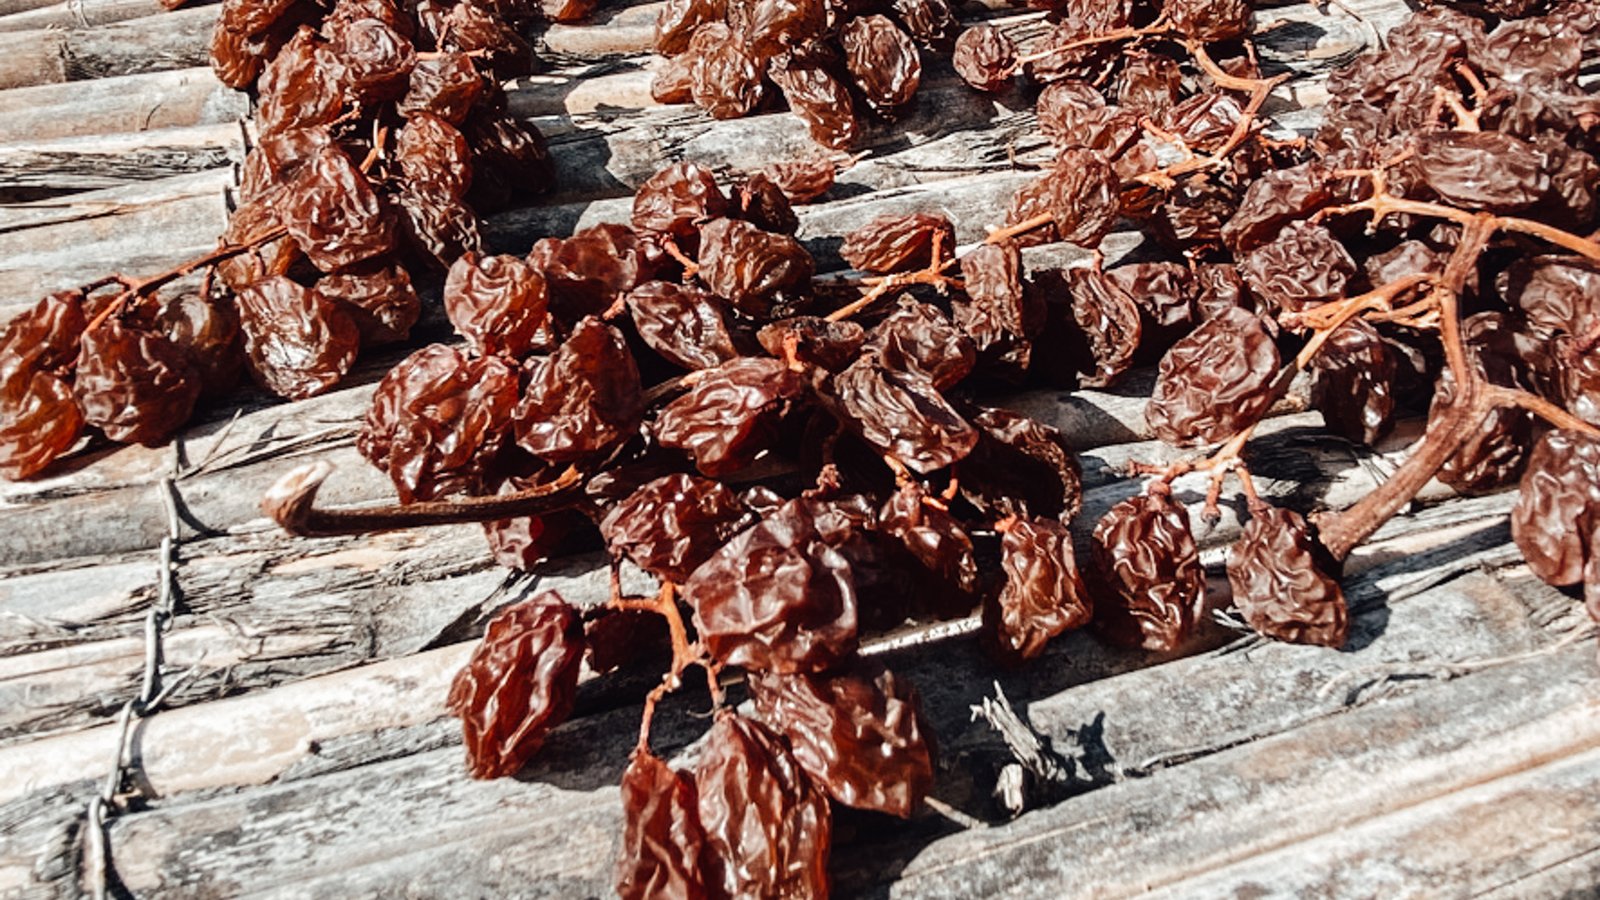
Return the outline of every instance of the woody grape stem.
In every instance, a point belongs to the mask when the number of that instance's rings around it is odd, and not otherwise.
[[[607,604],[611,609],[654,613],[663,617],[668,628],[672,652],[672,663],[659,684],[650,691],[645,698],[637,746],[640,751],[649,752],[649,737],[655,709],[662,698],[681,687],[683,672],[693,665],[699,665],[705,670],[714,708],[722,704],[723,695],[717,679],[718,667],[709,659],[700,646],[689,642],[687,629],[676,600],[676,585],[669,581],[663,581],[657,596],[650,600],[614,598]]]
[[[1495,404],[1495,395],[1469,362],[1460,334],[1457,298],[1494,229],[1494,216],[1472,216],[1433,292],[1441,310],[1441,338],[1455,385],[1454,397],[1434,421],[1410,457],[1379,487],[1354,506],[1319,523],[1320,540],[1336,560],[1341,560],[1412,499],[1480,426]]]
[[[359,534],[438,525],[482,522],[548,513],[572,507],[584,500],[585,477],[577,468],[569,468],[551,482],[509,494],[376,507],[328,509],[313,506],[318,491],[334,468],[324,460],[294,468],[269,489],[262,501],[263,511],[289,533],[299,536],[325,536]]]
[[[122,284],[126,288],[111,300],[86,326],[85,332],[94,330],[122,308],[129,299],[143,295],[172,281],[257,248],[285,236],[287,232],[285,228],[277,227],[237,245],[224,244],[212,252],[145,279],[133,281],[119,275],[109,276],[85,286],[81,291],[86,295],[93,290],[113,284]]]

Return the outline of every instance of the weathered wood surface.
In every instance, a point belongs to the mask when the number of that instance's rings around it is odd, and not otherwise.
[[[407,654],[429,645],[496,583],[495,570],[484,561],[479,532],[471,527],[284,545],[248,507],[234,523],[212,520],[211,537],[185,543],[182,582],[185,611],[174,624],[171,640],[184,647],[214,649],[203,661],[187,650],[182,655],[213,671],[173,696],[173,706],[203,701],[223,682],[236,691],[266,686],[289,677]],[[108,551],[93,557],[97,564],[66,568],[56,558],[12,567],[0,593],[0,651],[13,654],[0,671],[0,746],[56,731],[84,729],[104,720],[107,697],[121,696],[138,672],[128,661],[142,658],[140,614],[156,589],[157,568],[127,551]],[[1357,466],[1344,446],[1305,438],[1316,416],[1301,415],[1272,420],[1264,428],[1256,462],[1264,495],[1285,502],[1343,507],[1375,486],[1373,470]],[[1131,458],[1158,462],[1172,452],[1155,442],[1112,446],[1084,454],[1087,493],[1083,528],[1135,488],[1115,473]],[[1239,533],[1237,511],[1229,506],[1217,526],[1202,536],[1203,547],[1220,547]],[[379,500],[388,489],[375,477],[342,487],[345,500]],[[1178,482],[1179,497],[1198,505],[1205,489],[1199,477]],[[264,488],[245,484],[238,491],[248,497]],[[1442,486],[1423,499],[1449,496]],[[1445,515],[1460,515],[1460,505],[1451,505]],[[126,561],[108,566],[108,556]]]
[[[83,883],[83,808],[110,763],[114,712],[136,691],[143,660],[142,618],[157,590],[155,546],[166,528],[159,482],[177,466],[183,516],[177,570],[182,599],[166,642],[169,670],[196,673],[136,735],[141,805],[110,830],[115,874],[135,896],[606,896],[619,814],[615,786],[647,681],[587,680],[577,716],[522,778],[483,785],[462,776],[458,733],[443,711],[444,688],[491,611],[536,585],[589,604],[607,592],[595,558],[567,559],[527,583],[494,569],[473,526],[355,538],[291,541],[266,526],[254,499],[287,466],[315,456],[341,464],[323,496],[334,504],[378,501],[389,489],[350,446],[360,413],[393,352],[367,360],[344,389],[292,407],[252,394],[208,412],[171,447],[96,449],[25,485],[0,484],[0,653],[0,898],[77,897]],[[1578,604],[1520,569],[1503,520],[1511,494],[1463,500],[1432,484],[1414,513],[1397,518],[1352,558],[1346,583],[1357,618],[1346,652],[1268,644],[1214,626],[1170,659],[1114,651],[1072,634],[1025,670],[998,672],[977,653],[969,620],[886,637],[876,646],[922,687],[945,749],[938,806],[906,824],[843,816],[833,865],[841,894],[872,896],[1250,895],[1271,896],[1542,895],[1589,887],[1600,877],[1600,733],[1594,724],[1594,642]],[[155,271],[212,245],[233,165],[243,157],[248,102],[190,64],[206,9],[146,18],[134,0],[0,1],[0,83],[17,83],[31,29],[62,27],[52,40],[98,42],[117,27],[171,49],[170,65],[130,49],[93,81],[0,90],[0,241],[0,320],[46,291],[118,270]],[[658,4],[616,4],[601,27],[551,27],[539,39],[553,70],[509,86],[512,106],[550,133],[562,183],[544,205],[495,216],[486,230],[495,245],[520,253],[536,236],[628,217],[627,193],[665,160],[692,158],[730,176],[779,159],[822,154],[785,113],[723,123],[648,99],[648,34]],[[878,213],[945,209],[973,241],[1046,156],[1025,96],[978,97],[933,65],[916,108],[894,127],[876,130],[825,202],[802,209],[802,240],[832,268],[839,235]],[[1263,428],[1254,467],[1264,494],[1300,509],[1342,508],[1360,498],[1402,457],[1416,422],[1375,455],[1323,436],[1297,391]],[[1114,392],[1034,392],[1004,401],[1061,427],[1083,454],[1087,495],[1080,527],[1136,488],[1117,474],[1128,461],[1173,458],[1144,428],[1148,372]],[[1368,22],[1299,4],[1262,11],[1264,63],[1302,73],[1269,106],[1282,131],[1312,127],[1323,75],[1405,14],[1394,0],[1349,2]],[[995,683],[1077,768],[1075,795],[1004,824],[987,798],[1008,751],[969,711]],[[659,750],[690,746],[706,699],[691,692],[669,704],[656,733]],[[1239,530],[1236,509],[1202,539],[1217,608],[1228,605],[1221,549]],[[987,0],[966,10],[1027,38],[1038,18]],[[1028,254],[1055,264],[1080,256],[1059,245]],[[1198,505],[1204,484],[1187,478],[1178,495]],[[1110,255],[1140,254],[1137,236],[1125,235]],[[626,572],[628,590],[648,590],[644,575]]]
[[[31,5],[29,9],[16,9],[18,2],[14,0],[11,4],[0,5],[0,32],[13,32],[52,28],[86,28],[161,15],[170,12],[157,0],[53,0],[21,0]],[[204,3],[193,3],[185,8],[201,7]]]
[[[237,122],[154,129],[139,132],[80,136],[0,144],[0,197],[12,203],[60,195],[132,185],[169,177],[220,169],[243,162],[245,154],[244,133]]]
[[[603,748],[625,746],[636,714],[629,708],[581,719],[561,732],[548,765],[529,774],[567,787],[554,795],[527,784],[478,785],[459,778],[453,729],[441,721],[444,684],[467,649],[459,645],[157,716],[141,735],[142,773],[157,797],[276,780],[280,787],[173,803],[167,811],[128,819],[127,859],[149,860],[149,839],[189,861],[146,862],[155,870],[128,883],[138,891],[177,886],[149,879],[247,872],[260,884],[295,890],[320,867],[339,889],[349,888],[346,861],[385,828],[395,837],[360,852],[385,859],[367,878],[438,865],[433,855],[448,834],[466,827],[517,838],[453,850],[449,877],[462,877],[492,857],[519,870],[552,876],[552,852],[561,867],[582,864],[585,894],[603,884],[608,872],[584,836],[613,833],[616,815],[612,777],[623,759]],[[1507,497],[1471,501],[1472,508],[1398,520],[1352,561],[1351,598],[1358,615],[1350,653],[1252,642],[1149,668],[1144,656],[1107,650],[1078,635],[1063,641],[1028,672],[999,674],[1012,701],[1026,704],[1032,723],[1066,749],[1085,726],[1099,729],[1101,779],[1146,778],[1269,735],[1291,732],[1351,707],[1376,704],[1397,686],[1456,693],[1434,679],[1478,677],[1469,660],[1504,660],[1556,645],[1581,616],[1571,602],[1498,567],[1514,560],[1502,521]],[[992,671],[966,640],[897,652],[894,665],[922,684],[954,774],[979,772],[999,756],[992,738],[966,722],[966,707],[988,692]],[[109,727],[0,751],[0,775],[46,766],[67,780],[24,779],[28,795],[65,789],[104,770]],[[284,822],[336,810],[339,821],[327,824],[331,842],[293,851],[307,836]],[[963,788],[961,778],[947,779],[946,801],[984,815],[981,774]],[[322,747],[364,742],[359,770],[317,762]],[[1592,648],[1587,640],[1568,660],[1574,682],[1591,677]],[[681,745],[700,724],[673,716],[660,744]],[[397,800],[385,782],[415,798],[432,797],[440,811]],[[0,788],[0,809],[22,810],[16,788]],[[925,836],[926,819],[901,834],[913,847]],[[603,597],[602,580],[594,577],[578,599]],[[555,896],[573,886],[546,880],[539,892]],[[431,748],[424,755],[394,754],[393,744]],[[394,825],[396,815],[418,818],[417,831]],[[1463,718],[1458,729],[1482,733],[1482,724]],[[198,817],[199,824],[170,825],[172,817]],[[1200,649],[1220,643],[1216,633],[1201,638]],[[1427,736],[1437,731],[1432,720],[1416,727]],[[543,811],[527,822],[527,803]],[[229,882],[206,881],[221,894]],[[307,867],[306,852],[325,862]],[[574,762],[565,750],[586,748]],[[880,859],[878,847],[861,858]]]
[[[55,23],[34,30],[0,31],[0,57],[8,62],[0,71],[0,89],[89,80],[107,77],[207,65],[210,39],[218,7],[201,7],[123,21],[74,23],[65,28]]]
[[[249,98],[218,83],[207,67],[142,74],[120,75],[81,83],[41,85],[0,91],[0,145],[88,135],[126,134],[167,128],[235,121],[249,113]]]
[[[93,191],[0,209],[0,296],[10,301],[0,305],[0,314],[8,319],[46,293],[88,283],[115,271],[133,275],[159,272],[215,248],[220,230],[228,222],[225,192],[232,179],[228,170],[216,170],[99,191]]]

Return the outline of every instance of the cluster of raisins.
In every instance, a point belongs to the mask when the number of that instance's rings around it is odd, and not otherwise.
[[[225,2],[216,26],[212,65],[227,84],[258,88],[257,143],[246,158],[236,207],[224,238],[243,245],[259,234],[283,234],[221,264],[218,272],[237,297],[249,369],[265,387],[289,399],[310,396],[338,383],[360,346],[404,340],[421,312],[417,289],[465,254],[481,250],[477,212],[496,210],[547,190],[552,179],[545,143],[536,130],[507,114],[501,80],[530,73],[535,59],[522,29],[545,14],[538,3],[422,3],[412,9],[384,0],[342,0],[329,11],[301,2],[267,4]],[[556,16],[584,15],[593,4],[547,4]]]
[[[1463,493],[1523,482],[1512,531],[1535,573],[1561,587],[1584,584],[1600,616],[1600,242],[1600,101],[1577,78],[1600,54],[1600,15],[1583,0],[1451,3],[1416,13],[1385,46],[1332,76],[1326,121],[1308,139],[1269,140],[1256,116],[1278,80],[1262,76],[1247,40],[1254,13],[1243,0],[1038,0],[1050,28],[1028,49],[987,24],[960,32],[943,0],[669,0],[657,25],[660,99],[695,102],[717,117],[748,115],[781,95],[824,145],[850,146],[867,116],[890,117],[914,96],[925,49],[950,50],[955,71],[978,91],[1029,90],[1054,157],[982,243],[958,254],[955,224],[936,212],[883,216],[841,237],[847,275],[820,278],[793,209],[830,188],[832,165],[792,163],[724,179],[689,162],[666,166],[638,189],[630,220],[539,240],[525,257],[483,254],[474,215],[549,184],[539,135],[507,117],[495,79],[527,72],[532,56],[517,27],[542,15],[580,15],[587,4],[388,6],[388,0],[342,0],[332,9],[229,1],[218,24],[217,71],[236,85],[260,79],[261,127],[218,269],[237,301],[155,300],[150,283],[53,295],[0,336],[0,464],[10,476],[37,472],[91,424],[117,440],[157,440],[183,422],[200,394],[245,369],[288,398],[323,391],[344,373],[362,342],[404,339],[418,312],[413,279],[441,276],[445,312],[461,340],[417,349],[379,383],[356,446],[392,480],[402,506],[459,521],[478,508],[495,558],[518,569],[588,543],[656,578],[661,592],[581,612],[550,592],[502,611],[450,692],[475,777],[514,775],[573,709],[581,666],[605,674],[664,644],[672,657],[622,781],[628,821],[617,884],[624,897],[825,895],[832,803],[909,817],[932,787],[934,755],[913,688],[859,653],[864,636],[918,622],[978,615],[985,647],[1007,665],[1037,657],[1055,636],[1085,626],[1117,645],[1171,653],[1193,637],[1208,608],[1205,572],[1177,476],[1210,471],[1209,517],[1227,476],[1237,477],[1250,516],[1225,565],[1234,607],[1251,628],[1274,639],[1339,647],[1350,616],[1338,580],[1341,558],[1434,475]],[[1247,439],[1300,371],[1331,430],[1360,445],[1381,440],[1401,415],[1428,416],[1429,431],[1395,477],[1346,513],[1311,519],[1261,501],[1248,474]],[[1001,403],[1017,386],[1113,387],[1136,365],[1159,371],[1146,416],[1152,434],[1175,447],[1223,446],[1209,457],[1139,470],[1156,477],[1073,540],[1082,486],[1069,438]],[[701,668],[717,711],[693,768],[676,770],[649,748],[656,701]],[[1023,264],[1024,247],[1060,241],[1095,250],[1119,222],[1143,228],[1153,251],[1138,262],[1065,268]],[[748,707],[728,703],[723,690],[741,679]]]
[[[159,443],[186,421],[199,398],[215,380],[237,377],[239,365],[215,350],[237,340],[238,320],[203,302],[179,299],[163,306],[147,305],[128,316],[112,317],[108,298],[89,299],[83,291],[65,291],[50,295],[12,321],[0,335],[0,475],[17,480],[39,472],[76,444],[86,426],[96,427],[115,441]]]
[[[1170,483],[1186,471],[1213,470],[1212,510],[1225,475],[1237,475],[1250,514],[1225,566],[1238,616],[1268,638],[1341,647],[1351,624],[1338,576],[1345,551],[1304,515],[1262,502],[1248,476],[1246,440],[1298,371],[1332,430],[1361,445],[1381,440],[1399,414],[1429,415],[1437,424],[1409,465],[1429,470],[1391,483],[1329,527],[1369,532],[1434,473],[1460,491],[1487,491],[1526,475],[1512,530],[1536,572],[1558,586],[1585,583],[1600,614],[1600,439],[1593,350],[1600,340],[1600,245],[1595,242],[1600,106],[1576,81],[1580,63],[1600,55],[1600,21],[1584,3],[1524,4],[1528,18],[1484,19],[1444,7],[1421,12],[1390,36],[1389,46],[1336,74],[1327,122],[1307,141],[1269,141],[1253,119],[1270,88],[1242,42],[1252,13],[1240,2],[1052,3],[1048,38],[1026,54],[988,25],[966,30],[954,44],[957,72],[982,91],[1008,88],[1019,73],[1038,86],[1038,118],[1058,157],[1016,197],[1003,228],[958,256],[953,222],[932,212],[882,217],[844,236],[838,253],[856,273],[847,292],[794,239],[797,171],[756,174],[727,188],[691,163],[665,168],[638,192],[631,229],[612,225],[583,282],[594,292],[558,305],[545,251],[500,262],[482,297],[446,299],[471,352],[430,349],[451,375],[385,382],[362,438],[404,496],[525,491],[575,476],[585,487],[546,512],[487,526],[504,561],[527,563],[586,533],[663,584],[656,600],[622,598],[582,615],[551,594],[507,610],[458,681],[454,696],[477,774],[514,771],[572,701],[581,650],[604,672],[655,614],[674,654],[623,779],[628,820],[617,884],[624,897],[824,894],[830,802],[907,816],[931,786],[932,759],[911,688],[858,655],[863,634],[980,611],[984,644],[1005,663],[1036,657],[1054,636],[1087,625],[1112,643],[1169,653],[1191,638],[1207,611],[1206,581],[1188,511]],[[884,112],[851,66],[852,41],[878,28],[882,47],[912,46],[899,21],[848,5],[670,3],[660,23],[661,49],[675,55],[661,89],[727,116],[756,110],[774,81],[826,144],[849,143],[852,93]],[[1146,490],[1112,507],[1078,547],[1068,526],[1080,507],[1079,465],[1062,434],[994,402],[1017,385],[1107,386],[1152,361],[1160,364],[1147,415],[1152,434],[1177,447],[1224,446],[1208,459],[1153,468]],[[647,737],[654,704],[692,666],[704,667],[718,711],[695,765],[679,771],[652,753]],[[1064,269],[1023,266],[1022,246],[1060,240],[1095,249],[1119,220],[1139,224],[1169,258]],[[797,99],[800,82],[834,92],[824,116]],[[721,696],[736,669],[751,705],[737,711]],[[547,646],[530,661],[522,633]],[[1546,53],[1558,32],[1581,38]],[[508,335],[541,335],[518,349]]]
[[[806,123],[814,140],[826,146],[843,150],[857,141],[869,119],[890,120],[913,99],[922,79],[922,50],[950,52],[957,23],[947,0],[668,0],[657,19],[654,49],[669,60],[653,81],[652,94],[659,102],[694,103],[716,118],[738,118],[771,107],[780,99]]]
[[[495,210],[548,189],[552,177],[544,140],[534,128],[506,114],[501,80],[529,72],[535,60],[521,28],[544,17],[567,20],[588,14],[594,2],[422,3],[413,8],[385,0],[343,0],[331,6],[299,0],[227,0],[219,12],[212,48],[212,66],[222,82],[257,91],[257,141],[246,157],[234,212],[223,237],[225,250],[209,259],[226,290],[208,274],[200,292],[155,293],[161,278],[138,282],[117,279],[48,297],[0,333],[0,474],[16,479],[35,474],[77,444],[86,426],[119,442],[158,443],[187,421],[198,401],[228,392],[244,372],[276,395],[297,400],[329,389],[346,374],[361,347],[405,340],[422,310],[418,292],[462,255],[480,249],[477,212]]]
[[[932,784],[932,757],[910,685],[857,655],[863,634],[983,610],[992,647],[1005,660],[1037,656],[1050,638],[1092,619],[1066,523],[1081,506],[1078,461],[1050,426],[980,401],[981,385],[1020,383],[1043,323],[1040,297],[1028,294],[1016,245],[1001,241],[955,261],[953,224],[932,213],[881,218],[846,236],[840,253],[875,285],[900,285],[854,316],[840,315],[838,285],[815,278],[815,260],[794,237],[793,201],[827,186],[831,168],[789,164],[724,187],[706,170],[685,162],[657,172],[636,194],[631,226],[605,225],[537,243],[527,258],[464,255],[445,281],[445,310],[466,344],[423,348],[395,368],[378,388],[357,447],[388,474],[405,502],[457,495],[514,496],[579,472],[585,488],[554,511],[485,524],[498,557],[525,567],[587,536],[667,587],[654,610],[682,633],[673,678],[687,664],[743,670],[756,714],[719,713],[706,753],[692,773],[672,771],[642,743],[623,780],[630,822],[620,886],[630,896],[691,889],[688,895],[819,894],[825,887],[829,801],[908,817]],[[639,638],[637,599],[583,616],[548,594],[504,612],[457,683],[451,703],[464,720],[475,775],[514,773],[571,704],[580,658],[618,660]]]

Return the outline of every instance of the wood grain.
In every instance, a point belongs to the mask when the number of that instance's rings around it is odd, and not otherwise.
[[[1499,656],[1552,642],[1535,631],[1484,626],[1461,634],[1463,646],[1439,647],[1438,624],[1458,617],[1504,620],[1506,594],[1462,589],[1421,594],[1363,614],[1358,630],[1371,638],[1359,655],[1264,644],[1243,655],[1218,651],[1151,669],[1068,639],[1039,664],[1055,676],[1008,678],[1007,694],[1026,703],[1032,723],[1064,748],[1104,710],[1098,741],[1113,752],[1112,767],[1147,769],[1006,826],[954,833],[929,845],[928,836],[950,828],[934,815],[837,854],[835,872],[849,895],[896,877],[896,892],[984,897],[1017,885],[1000,873],[1038,862],[1010,836],[1042,831],[1054,841],[1081,831],[1071,851],[1051,851],[1050,861],[1084,858],[1063,872],[1021,886],[1023,895],[1043,896],[1060,883],[1103,884],[1126,864],[1176,874],[1228,846],[1237,858],[1254,847],[1237,833],[1277,834],[1241,818],[1226,836],[1199,837],[1224,823],[1233,807],[1221,798],[1236,789],[1251,801],[1238,807],[1280,821],[1317,798],[1333,797],[1298,760],[1327,758],[1330,747],[1356,756],[1355,764],[1403,767],[1410,760],[1435,780],[1443,769],[1428,758],[1454,742],[1475,753],[1489,738],[1453,706],[1463,698],[1425,686],[1404,697],[1317,696],[1338,675],[1384,662],[1413,663],[1442,654]],[[446,746],[225,798],[173,803],[169,809],[129,817],[118,823],[119,872],[134,890],[172,887],[202,877],[217,890],[308,896],[364,893],[404,881],[433,896],[471,896],[513,881],[536,897],[604,893],[609,882],[608,850],[618,827],[613,779],[623,759],[602,749],[625,743],[635,715],[626,709],[587,717],[559,731],[548,761],[514,781],[477,784],[455,775],[459,752],[448,729],[409,737]],[[1502,735],[1525,723],[1553,747],[1587,746],[1600,737],[1584,720],[1589,651],[1586,647],[1523,664],[1543,676],[1501,721]],[[967,705],[986,692],[988,668],[959,645],[893,661],[925,688],[931,717],[962,754],[956,770],[980,771],[982,740],[961,735]],[[1203,821],[1142,839],[1106,840],[1106,835],[1151,820],[1114,812],[1124,803],[1154,810],[1184,800]],[[1346,819],[1395,808],[1380,799],[1385,786],[1411,783],[1404,778],[1361,783],[1359,800],[1337,804]],[[701,728],[681,707],[656,742],[665,749],[684,744]],[[1503,672],[1467,675],[1481,706],[1503,702]],[[941,797],[982,815],[982,791],[965,794],[947,782]],[[1152,839],[1170,841],[1170,851],[1139,861]],[[1150,769],[1148,760],[1182,753],[1183,765]],[[310,842],[302,823],[314,820],[325,840]],[[914,853],[899,875],[884,862]],[[1504,769],[1536,751],[1521,747]],[[1093,830],[1055,824],[1097,822]],[[1131,883],[1160,883],[1148,874]],[[1234,697],[1260,700],[1240,707]]]
[[[181,601],[167,644],[169,666],[198,673],[137,734],[136,806],[110,832],[116,875],[135,896],[608,896],[619,815],[615,783],[648,680],[587,679],[578,713],[521,779],[479,784],[462,774],[458,730],[441,708],[446,685],[491,611],[529,587],[492,567],[474,526],[302,542],[281,536],[257,514],[255,499],[286,465],[317,455],[340,462],[327,502],[372,503],[391,490],[351,449],[355,425],[392,353],[369,358],[341,391],[292,406],[250,393],[211,411],[169,448],[94,449],[30,483],[0,486],[7,540],[0,542],[0,899],[80,896],[83,806],[110,762],[112,714],[135,691],[142,661],[141,619],[155,593],[155,546],[165,527],[157,482],[182,461]],[[832,871],[844,896],[1125,896],[1415,896],[1454,892],[1526,897],[1589,888],[1600,874],[1600,732],[1595,724],[1593,640],[1579,605],[1521,569],[1504,523],[1511,493],[1464,500],[1435,485],[1351,558],[1345,582],[1355,617],[1345,653],[1262,642],[1215,625],[1166,658],[1114,651],[1074,633],[1025,670],[997,671],[976,650],[971,619],[884,636],[873,647],[921,686],[945,752],[938,797],[953,818],[928,809],[908,824],[841,815]],[[217,86],[197,54],[212,8],[150,17],[148,0],[0,0],[0,87],[0,124],[0,320],[45,291],[117,270],[148,271],[208,248],[220,227],[222,192],[243,152],[247,99]],[[696,159],[729,178],[779,159],[820,154],[796,119],[780,112],[725,123],[649,100],[649,31],[659,4],[623,3],[602,12],[605,28],[550,26],[538,39],[551,69],[509,86],[511,107],[549,132],[562,187],[540,206],[495,216],[485,230],[497,246],[520,253],[537,237],[628,217],[630,191],[665,160]],[[971,242],[1048,156],[1024,93],[988,98],[969,93],[938,63],[913,109],[895,126],[874,129],[826,202],[803,209],[801,239],[832,269],[839,236],[877,213],[945,210]],[[1299,509],[1338,508],[1360,499],[1404,453],[1416,422],[1375,455],[1323,436],[1300,391],[1265,425],[1251,461],[1266,496]],[[1299,74],[1269,106],[1280,133],[1314,128],[1325,74],[1407,14],[1397,0],[1347,0],[1366,21],[1299,3],[1261,11],[1263,64]],[[1144,429],[1147,371],[1114,392],[1028,392],[1005,403],[1060,426],[1082,455],[1088,492],[1079,530],[1136,487],[1119,476],[1127,462],[1173,459]],[[1077,769],[1073,796],[1006,823],[988,800],[1006,748],[969,710],[998,686]],[[593,604],[608,591],[595,557],[574,557],[541,572],[536,584]],[[668,704],[654,738],[658,750],[692,752],[706,698],[690,692]],[[1215,608],[1229,602],[1219,563],[1240,522],[1232,506],[1203,540]],[[965,9],[1027,40],[1041,29],[1036,18],[990,0]],[[1029,251],[1032,265],[1074,263],[1082,255],[1061,245]],[[1143,253],[1135,234],[1115,238],[1112,258]],[[1204,484],[1190,477],[1177,490],[1193,507]],[[628,590],[649,590],[648,578],[629,570]]]

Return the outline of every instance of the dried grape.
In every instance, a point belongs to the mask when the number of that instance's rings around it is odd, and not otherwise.
[[[693,776],[698,792],[700,818],[706,835],[705,878],[715,895],[731,897],[826,897],[828,893],[827,858],[831,835],[831,820],[826,797],[811,783],[785,745],[761,724],[723,710],[717,717]]]
[[[1256,422],[1274,400],[1271,388],[1278,375],[1280,361],[1277,348],[1258,316],[1234,307],[1208,321],[1174,345],[1162,359],[1159,376],[1145,415],[1153,435],[1172,444],[1182,446],[1222,441]]]
[[[766,673],[751,678],[750,685],[758,719],[787,739],[796,761],[816,783],[840,804],[908,818],[931,788],[933,780],[932,753],[925,737],[918,696],[908,683],[885,668],[865,666],[841,673],[781,675]]]
[[[1096,628],[1116,643],[1161,652],[1173,651],[1193,632],[1204,597],[1204,574],[1185,508],[1174,500],[1167,486],[1157,481],[1143,494],[1118,503],[1097,524],[1092,537],[1088,584],[1095,599],[1094,612]]]
[[[985,621],[1003,655],[1027,660],[1040,654],[1049,640],[1067,630],[1087,625],[1093,615],[1093,603],[1076,566],[1070,531],[1053,519],[1010,519],[1002,533],[1002,568],[1006,577],[1004,586],[985,612]]]
[[[798,500],[786,503],[728,542],[690,575],[682,594],[694,611],[695,628],[714,660],[759,671],[792,672],[818,671],[839,662],[855,650],[857,642],[857,590],[850,560],[836,545],[849,537],[847,528],[843,534],[819,529],[819,517],[826,524],[830,513]]]
[[[583,630],[578,615],[556,592],[547,592],[503,610],[490,621],[482,643],[453,681],[448,700],[450,711],[462,720],[470,774],[476,778],[497,778],[516,774],[541,747],[550,730],[568,718],[575,702],[578,673],[583,654]]]
[[[485,467],[499,451],[517,395],[517,373],[502,360],[491,357],[470,358],[455,347],[434,344],[417,350],[381,380],[356,442],[357,450],[377,467],[388,473],[403,503],[479,487]]]
[[[305,288],[282,275],[256,282],[238,295],[239,317],[251,373],[263,385],[278,395],[300,400],[330,389],[344,376],[353,362],[360,344],[359,330],[347,312],[312,289]]]
[[[1294,511],[1261,505],[1251,509],[1251,519],[1231,549],[1226,571],[1233,590],[1233,601],[1247,623],[1257,632],[1283,641],[1341,647],[1347,639],[1349,623],[1345,598],[1321,548],[1303,517]]]
[[[622,848],[617,867],[617,894],[629,900],[649,900],[672,897],[690,898],[707,895],[702,873],[705,834],[699,818],[698,797],[694,780],[685,773],[674,771],[665,762],[642,748],[634,752],[622,776],[621,786],[625,819]]]
[[[641,421],[643,406],[639,372],[620,332],[592,317],[580,322],[553,356],[535,361],[527,374],[527,387],[515,411],[513,424],[517,445],[549,463],[568,463],[603,451],[634,433]]]

